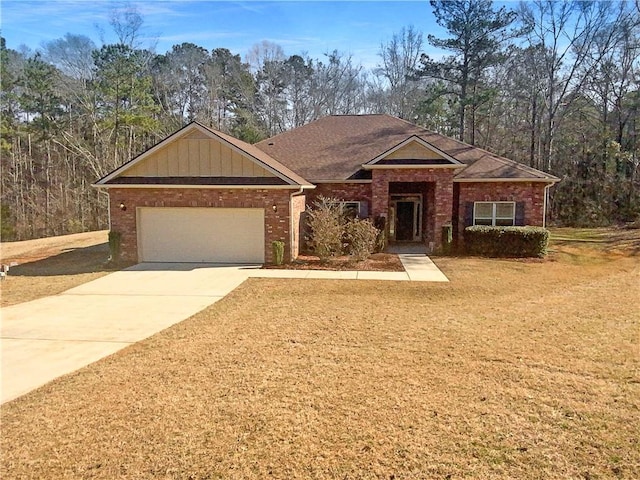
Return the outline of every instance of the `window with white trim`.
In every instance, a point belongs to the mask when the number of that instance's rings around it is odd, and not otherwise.
[[[360,203],[359,201],[341,201],[340,204],[342,208],[345,215],[349,218],[358,218],[361,216]]]
[[[516,207],[515,202],[474,202],[474,225],[501,226],[511,226],[515,225],[515,213]]]

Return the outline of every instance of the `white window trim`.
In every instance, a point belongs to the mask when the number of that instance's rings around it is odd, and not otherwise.
[[[343,210],[347,208],[347,205],[353,205],[357,207],[356,212],[357,210],[357,217],[361,219],[361,211],[362,213],[361,206],[361,201],[340,201],[339,203],[341,207]]]
[[[516,201],[482,201],[478,202],[474,202],[473,221],[473,226],[477,225],[476,221],[477,217],[476,213],[478,204],[492,204],[492,211],[491,218],[487,217],[481,217],[481,219],[486,220],[491,220],[491,226],[496,226],[496,220],[498,219],[503,220],[510,219],[512,223],[512,226],[515,225],[516,207]],[[513,205],[513,217],[497,217],[497,204],[509,204]]]

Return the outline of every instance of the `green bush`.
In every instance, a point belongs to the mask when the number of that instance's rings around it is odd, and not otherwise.
[[[285,243],[282,241],[272,241],[273,257],[275,265],[282,265],[284,260],[284,253]]]
[[[442,255],[448,255],[452,252],[453,238],[453,229],[452,225],[444,225],[442,228]]]
[[[471,226],[464,229],[464,242],[466,253],[494,257],[543,257],[547,252],[549,233],[544,227],[503,227],[481,226]]]
[[[2,204],[0,207],[0,238],[3,242],[7,241],[11,241],[15,239],[15,230],[14,226],[15,222],[13,217],[11,214],[9,206],[6,204]]]
[[[345,235],[348,247],[348,253],[359,261],[366,260],[375,250],[378,237],[379,231],[370,220],[354,218],[345,224]]]
[[[117,263],[120,259],[121,241],[121,233],[117,231],[109,231],[108,236],[108,241],[110,252],[110,260]]]
[[[339,201],[321,196],[308,211],[308,223],[310,230],[309,245],[317,256],[323,261],[327,260],[330,256],[338,256],[342,254],[343,248],[343,239],[346,221],[343,208]]]

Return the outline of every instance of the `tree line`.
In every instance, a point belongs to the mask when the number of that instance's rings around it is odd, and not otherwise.
[[[225,48],[208,49],[185,42],[160,55],[140,44],[143,17],[133,8],[113,12],[111,24],[118,43],[97,45],[91,38],[71,33],[42,45],[37,51],[8,49],[0,38],[0,131],[2,240],[22,239],[106,228],[106,196],[90,186],[94,181],[194,119],[251,143],[328,115],[388,113],[553,174],[563,179],[551,192],[551,219],[566,225],[601,225],[639,220],[640,214],[638,138],[640,11],[636,2],[534,0],[512,9],[496,8],[490,0],[431,0],[435,20],[448,32],[443,38],[427,35],[410,25],[379,44],[379,65],[366,69],[350,55],[334,50],[317,59],[305,54],[286,55],[281,46],[265,40],[253,46],[244,58]],[[428,46],[437,48],[441,55],[427,55]]]

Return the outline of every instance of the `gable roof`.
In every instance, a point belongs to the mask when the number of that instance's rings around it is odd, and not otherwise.
[[[375,165],[380,165],[393,163],[397,164],[401,162],[408,164],[412,164],[458,166],[463,164],[449,155],[416,135],[411,136],[389,150],[382,153],[375,158],[363,164],[363,168],[367,169]],[[390,160],[388,157],[403,151],[404,148],[416,145],[436,156],[436,159],[430,157],[430,159],[418,158],[419,162],[412,162],[412,158],[406,158]]]
[[[455,175],[457,181],[507,180],[556,182],[557,178],[544,172],[539,171],[481,149],[430,131],[406,121],[386,114],[366,115],[328,116],[306,125],[259,142],[255,146],[312,181],[341,180],[363,178],[363,165],[380,159],[384,154],[416,137],[437,152],[441,152],[445,158],[450,158],[466,166]]]
[[[212,140],[218,141],[247,158],[274,175],[273,185],[288,185],[296,187],[314,187],[309,182],[293,171],[254,146],[233,137],[207,127],[197,122],[192,122],[157,144],[111,172],[96,182],[94,186],[107,187],[114,185],[178,185],[219,185],[228,186],[235,183],[229,180],[237,177],[196,177],[184,175],[168,177],[153,177],[125,176],[124,174],[143,162],[168,145],[197,130]],[[243,181],[244,185],[269,185],[269,181],[261,178],[259,182]]]

